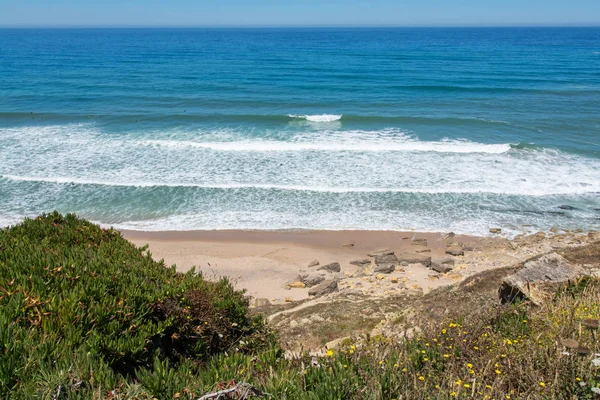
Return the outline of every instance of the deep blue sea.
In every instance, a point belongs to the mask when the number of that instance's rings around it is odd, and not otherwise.
[[[501,227],[508,233],[564,228],[600,229],[600,28],[527,28],[453,29],[24,29],[0,30],[0,225],[13,224],[24,217],[54,210],[73,212],[102,224],[141,230],[242,229],[376,229],[434,231],[486,234],[490,227]]]

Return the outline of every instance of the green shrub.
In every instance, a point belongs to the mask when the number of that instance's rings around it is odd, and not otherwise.
[[[153,260],[145,248],[138,248],[121,237],[118,231],[104,229],[74,216],[51,213],[0,231],[0,398],[56,397],[73,398],[89,398],[91,393],[99,393],[99,398],[122,384],[139,382],[158,398],[172,392],[170,385],[177,381],[174,377],[181,365],[199,367],[212,356],[235,348],[237,352],[251,351],[270,346],[272,338],[261,319],[249,317],[247,300],[224,279],[215,283],[207,281],[193,271],[184,274]]]

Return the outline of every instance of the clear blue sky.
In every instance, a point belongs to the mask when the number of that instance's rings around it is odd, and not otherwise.
[[[341,26],[454,26],[575,25],[600,26],[600,0],[387,0],[157,0],[0,0],[0,26]]]

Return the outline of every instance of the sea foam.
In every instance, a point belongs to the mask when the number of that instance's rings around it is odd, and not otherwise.
[[[342,115],[325,114],[317,115],[299,115],[289,114],[288,116],[292,118],[295,118],[304,119],[311,122],[333,122],[338,121],[342,119]]]

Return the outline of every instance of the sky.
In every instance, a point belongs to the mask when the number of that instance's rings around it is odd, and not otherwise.
[[[24,26],[207,26],[231,27],[236,26],[560,26],[600,26],[600,0],[369,0],[152,0],[0,0],[0,27]]]

